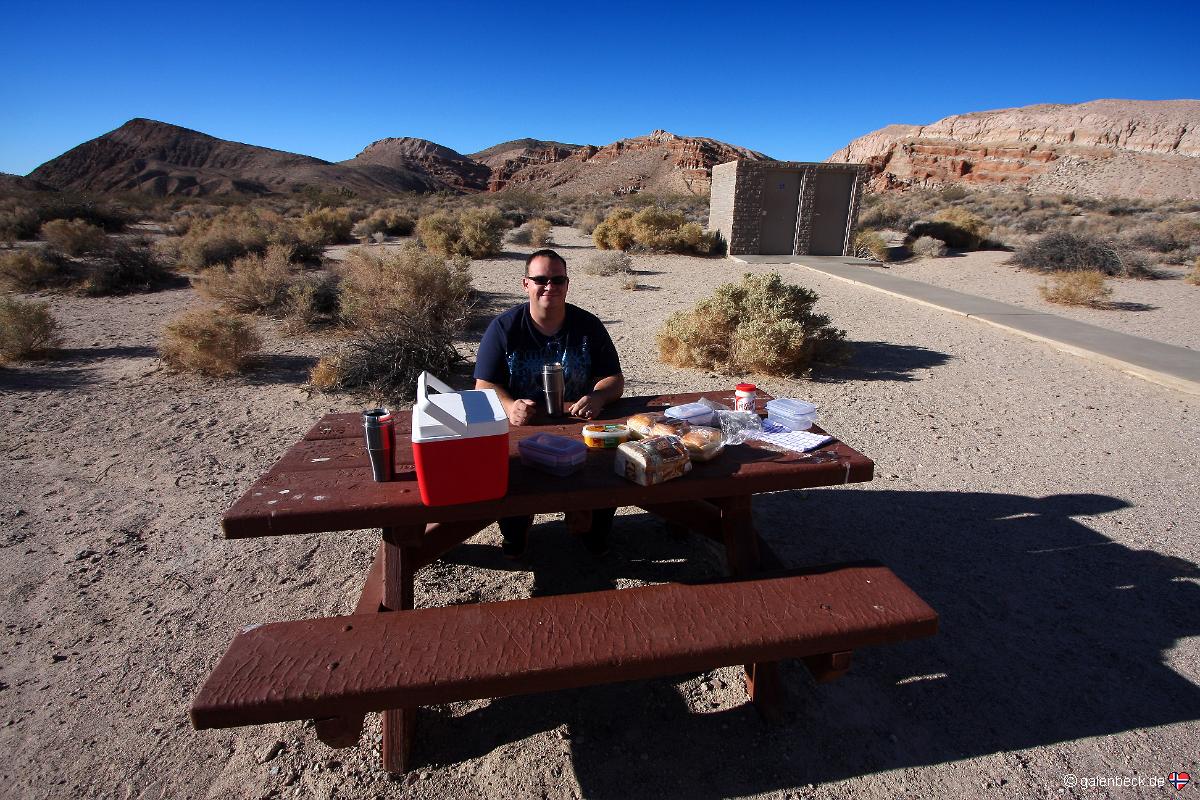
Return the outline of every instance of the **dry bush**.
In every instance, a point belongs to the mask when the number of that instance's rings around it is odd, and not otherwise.
[[[528,246],[532,240],[532,232],[527,224],[513,229],[506,237],[509,243],[517,245]]]
[[[296,334],[314,330],[335,321],[340,307],[339,282],[336,276],[330,274],[302,276],[288,287],[286,300],[282,308],[285,332]]]
[[[421,321],[430,318],[430,309],[417,309],[413,316],[398,316],[388,324],[358,330],[341,344],[337,352],[322,358],[312,370],[310,381],[314,388],[325,392],[340,391],[359,393],[393,404],[407,403],[415,400],[416,381],[422,370],[445,376],[463,359],[453,345],[454,337],[445,329],[428,327]]]
[[[552,225],[550,221],[544,218],[536,218],[527,223],[527,225],[530,235],[530,244],[538,248],[545,247],[553,243],[552,238]]]
[[[245,369],[261,347],[261,340],[250,318],[213,307],[201,307],[186,311],[176,317],[165,326],[160,346],[160,357],[172,369],[217,377],[227,376]]]
[[[933,224],[937,227],[924,234],[941,239],[949,247],[957,249],[976,250],[984,243],[990,232],[990,226],[981,218],[961,207],[950,207],[938,211],[934,216]]]
[[[178,261],[181,266],[192,269],[198,269],[220,263],[226,263],[247,254],[264,252],[270,241],[270,232],[259,216],[246,209],[232,209],[226,213],[209,219],[195,221],[184,236],[177,243]]]
[[[587,211],[580,216],[575,226],[579,230],[585,234],[592,235],[595,229],[603,220],[603,216],[595,211]]]
[[[1041,237],[1018,249],[1013,256],[1013,262],[1020,266],[1046,272],[1097,270],[1109,276],[1138,277],[1147,277],[1153,274],[1134,253],[1118,248],[1115,244],[1086,235],[1063,232],[1054,232]]]
[[[628,208],[617,208],[593,230],[593,241],[600,250],[627,250],[636,245],[639,249],[658,252],[711,254],[717,241],[715,234],[707,233],[699,223],[686,221],[683,213],[665,209],[656,205],[649,205],[636,212]]]
[[[355,221],[350,211],[345,208],[321,208],[304,215],[301,220],[301,229],[306,234],[303,238],[325,245],[344,243],[353,241],[351,234]]]
[[[23,301],[11,296],[0,296],[0,364],[26,360],[44,355],[58,346],[60,342],[56,332],[56,324],[50,312],[49,304],[44,302]]]
[[[1193,265],[1192,269],[1184,278],[1185,281],[1193,285],[1200,285],[1200,257],[1197,257]]]
[[[855,235],[853,243],[853,252],[855,257],[873,260],[880,262],[887,262],[891,254],[887,243],[881,234],[875,231],[861,231]]]
[[[500,253],[502,237],[509,224],[497,208],[481,208],[467,208],[456,214],[437,212],[421,217],[417,224],[417,236],[425,247],[433,253],[443,256],[467,256],[473,258],[486,258]]]
[[[1107,286],[1105,274],[1097,269],[1087,271],[1068,271],[1052,273],[1048,276],[1048,283],[1041,286],[1039,290],[1043,298],[1052,303],[1077,306],[1103,307],[1105,299],[1112,295],[1112,289]]]
[[[1184,264],[1200,252],[1200,222],[1193,219],[1176,217],[1171,219],[1127,230],[1124,234],[1124,240],[1134,247],[1160,254],[1169,262]]]
[[[52,248],[69,256],[78,256],[104,250],[109,244],[108,237],[101,228],[79,219],[66,220],[58,219],[44,223],[40,230],[41,236]]]
[[[597,251],[586,254],[579,268],[586,274],[597,276],[610,276],[631,273],[632,259],[626,252],[618,251]]]
[[[0,287],[13,291],[28,292],[49,289],[65,288],[77,280],[78,272],[77,267],[57,254],[38,249],[29,248],[0,253]]]
[[[32,239],[37,236],[41,223],[41,218],[36,209],[18,202],[14,199],[6,199],[0,206],[0,241],[9,242]]]
[[[719,370],[729,374],[756,372],[780,375],[801,375],[815,363],[838,364],[850,356],[843,331],[831,327],[829,317],[812,312],[818,296],[808,289],[784,283],[778,273],[765,275],[746,274],[740,283],[720,285],[712,297],[700,301],[693,309],[672,313],[657,336],[661,360],[669,364]]]
[[[289,289],[296,280],[294,268],[291,262],[292,248],[282,245],[270,245],[264,255],[250,254],[235,259],[230,266],[218,265],[208,268],[193,279],[193,284],[201,295],[216,301],[232,311],[247,313],[273,313],[281,310],[288,301]]]
[[[948,249],[945,243],[938,239],[926,236],[918,237],[912,244],[911,248],[914,254],[923,258],[938,258],[943,257],[947,254]]]
[[[628,274],[621,283],[621,289],[629,291],[636,291],[641,288],[640,284],[635,276],[631,274]]]
[[[390,208],[380,208],[375,210],[368,216],[355,224],[352,231],[353,235],[363,238],[367,238],[377,233],[394,236],[406,236],[411,235],[415,227],[414,219],[398,209]]]
[[[432,329],[457,331],[464,326],[472,305],[471,273],[466,258],[447,259],[424,250],[412,242],[398,248],[382,252],[357,248],[350,250],[341,266],[341,315],[349,326],[364,328],[385,328],[399,318],[412,318]]]
[[[636,240],[632,228],[633,210],[628,208],[619,208],[612,211],[606,219],[594,228],[592,235],[594,244],[601,250],[628,250],[634,245]]]
[[[149,291],[162,287],[170,277],[170,273],[150,249],[143,247],[136,247],[120,242],[110,246],[99,256],[91,260],[86,266],[82,288],[83,293],[95,296],[119,295]]]

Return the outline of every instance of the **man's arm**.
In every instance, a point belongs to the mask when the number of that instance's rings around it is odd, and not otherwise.
[[[523,399],[514,399],[505,387],[477,377],[475,387],[477,389],[491,389],[495,391],[509,420],[510,424],[517,426],[527,425],[533,420],[535,405],[532,401]]]
[[[579,399],[568,409],[569,413],[584,418],[593,418],[606,406],[614,402],[622,396],[624,388],[624,375],[619,373],[601,378],[595,385],[592,391]]]

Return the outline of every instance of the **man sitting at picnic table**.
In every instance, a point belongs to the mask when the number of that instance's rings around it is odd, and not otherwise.
[[[595,417],[603,407],[619,399],[625,386],[617,351],[602,322],[594,315],[565,301],[569,284],[565,259],[552,249],[538,250],[527,257],[522,285],[529,301],[506,311],[491,322],[480,343],[474,375],[477,389],[494,388],[513,426],[529,425],[544,413],[541,403],[543,397],[542,368],[547,363],[561,362],[564,381],[564,411],[587,420]],[[499,519],[505,556],[517,558],[524,554],[531,515]],[[604,554],[615,508],[593,510],[591,530],[584,536],[584,543],[594,555]]]

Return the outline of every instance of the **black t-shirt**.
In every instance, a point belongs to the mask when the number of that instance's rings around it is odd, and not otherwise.
[[[473,377],[506,387],[514,399],[540,400],[542,396],[542,368],[546,363],[560,362],[563,366],[565,390],[563,399],[572,402],[592,390],[599,379],[621,373],[618,354],[608,333],[596,316],[574,305],[566,304],[564,324],[553,337],[546,337],[534,327],[527,303],[506,311],[491,322],[482,338]]]

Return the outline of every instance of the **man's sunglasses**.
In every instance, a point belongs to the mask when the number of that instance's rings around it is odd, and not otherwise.
[[[565,285],[568,281],[568,276],[562,275],[551,276],[538,275],[534,276],[526,276],[526,278],[539,286],[545,286],[549,284],[556,286]]]

